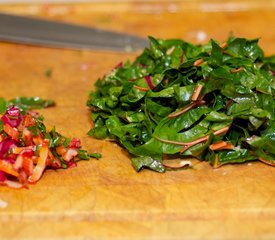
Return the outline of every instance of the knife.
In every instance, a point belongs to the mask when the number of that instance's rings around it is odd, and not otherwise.
[[[0,13],[0,41],[10,42],[24,44],[59,48],[82,49],[109,50],[123,52],[131,52],[148,46],[149,41],[141,37],[128,34],[105,30],[97,28],[93,28],[77,25],[42,19],[38,18],[15,15],[3,13]]]

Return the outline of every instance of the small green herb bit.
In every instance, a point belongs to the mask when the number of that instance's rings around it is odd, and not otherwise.
[[[2,114],[6,111],[7,105],[7,103],[5,99],[1,97],[0,98],[0,114]]]
[[[90,136],[115,140],[130,152],[133,156],[132,162],[135,169],[149,168],[158,172],[164,172],[166,165],[162,163],[164,159],[193,157],[208,161],[215,167],[230,163],[239,163],[258,160],[271,165],[275,166],[275,103],[274,99],[275,89],[275,56],[266,57],[258,44],[258,39],[251,39],[229,37],[226,42],[222,43],[212,39],[206,45],[195,45],[182,40],[174,39],[163,40],[150,37],[150,47],[145,49],[132,63],[128,61],[118,65],[111,72],[100,79],[95,84],[96,90],[91,92],[87,104],[91,111],[91,117],[95,126],[88,132]]]
[[[49,69],[46,69],[44,73],[47,78],[51,78],[53,73],[53,69],[51,68],[47,68]]]
[[[18,107],[23,110],[40,109],[55,106],[55,102],[53,100],[49,99],[46,100],[39,97],[17,97],[15,98],[10,100],[9,103],[9,104],[13,104],[18,106]]]
[[[53,100],[49,99],[43,99],[39,97],[17,97],[10,100],[7,100],[1,97],[0,98],[0,114],[3,114],[7,109],[10,105],[15,105],[22,111],[37,109],[47,108],[50,107],[55,106],[55,102]]]

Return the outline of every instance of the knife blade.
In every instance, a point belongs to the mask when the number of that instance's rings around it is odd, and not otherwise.
[[[92,28],[80,25],[72,24],[37,18],[4,13],[0,13],[0,41],[43,46],[49,47],[79,49],[88,49],[103,50],[129,52],[137,50],[148,46],[149,42],[144,38],[128,34],[96,28]]]

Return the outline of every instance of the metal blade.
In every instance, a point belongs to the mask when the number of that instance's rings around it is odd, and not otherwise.
[[[104,30],[95,28],[91,28],[83,26],[64,23],[54,21],[44,20],[36,18],[19,16],[15,15],[0,13],[0,41],[4,41],[27,44],[44,46],[61,48],[84,49],[110,50],[113,51],[134,51],[148,46],[148,41],[143,38],[127,34]]]

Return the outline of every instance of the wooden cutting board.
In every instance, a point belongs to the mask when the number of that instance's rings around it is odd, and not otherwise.
[[[228,165],[215,170],[206,162],[196,162],[193,170],[178,171],[161,174],[145,170],[139,173],[132,168],[128,154],[114,143],[92,139],[85,134],[92,125],[86,105],[87,97],[96,79],[107,73],[119,62],[134,58],[138,53],[121,54],[110,52],[78,51],[42,48],[4,43],[0,43],[0,96],[9,99],[18,96],[38,96],[56,101],[56,107],[41,111],[48,126],[56,126],[57,131],[69,137],[79,137],[85,149],[101,152],[103,156],[100,160],[94,160],[79,162],[78,167],[68,170],[46,171],[41,181],[27,189],[16,190],[0,187],[0,239],[137,239],[275,239],[275,168],[257,162],[239,165]],[[264,6],[256,2],[218,1],[210,3],[204,1],[188,2],[135,2],[75,4],[65,5],[32,5],[0,6],[0,10],[9,12],[40,16],[46,18],[78,23],[137,34],[145,37],[149,35],[166,38],[183,38],[194,43],[205,42],[210,38],[225,40],[231,31],[237,36],[253,38],[260,37],[260,43],[268,55],[275,52],[274,1],[270,1]],[[46,71],[51,71],[51,76],[47,76]]]

